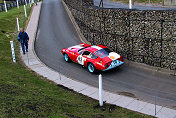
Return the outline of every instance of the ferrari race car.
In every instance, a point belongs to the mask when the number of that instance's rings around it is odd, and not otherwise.
[[[102,45],[91,45],[82,43],[78,45],[77,45],[67,48],[63,48],[61,51],[61,52],[64,56],[65,61],[68,62],[72,61],[77,63],[85,67],[88,67],[89,72],[93,73],[97,71],[98,70],[104,71],[109,70],[113,68],[117,67],[123,64],[124,62],[124,61],[123,57],[118,54],[107,47]]]

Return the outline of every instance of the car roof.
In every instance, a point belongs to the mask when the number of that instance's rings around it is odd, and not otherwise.
[[[69,47],[67,48],[69,49],[73,50],[71,49],[77,50],[86,48],[91,46],[92,45],[81,43],[80,44]]]
[[[98,50],[105,48],[108,48],[106,46],[100,45],[93,45],[89,47],[84,49],[88,51],[89,51],[93,53]]]

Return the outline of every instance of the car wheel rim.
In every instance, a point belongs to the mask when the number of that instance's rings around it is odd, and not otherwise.
[[[65,54],[65,61],[68,61],[68,56],[69,55]]]
[[[94,72],[94,66],[91,64],[89,64],[88,68],[91,73]]]

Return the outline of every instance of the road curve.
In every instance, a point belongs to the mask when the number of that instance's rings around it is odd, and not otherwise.
[[[94,86],[98,86],[98,75],[92,74],[89,73],[86,68],[82,68],[80,65],[73,63],[66,63],[60,51],[63,48],[77,44],[81,43],[75,30],[60,0],[44,0],[42,6],[38,29],[35,45],[35,50],[37,55],[41,61],[51,68],[71,78],[88,84]],[[169,75],[161,74],[163,73],[152,72],[145,70],[130,67],[126,64],[119,68],[109,71],[103,73],[103,88],[112,92],[123,94],[141,99],[144,101],[154,102],[154,96],[157,95],[159,105],[167,106],[171,108],[175,108],[176,104],[176,77]]]

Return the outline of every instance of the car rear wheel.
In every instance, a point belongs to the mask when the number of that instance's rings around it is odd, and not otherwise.
[[[90,73],[95,73],[96,71],[96,70],[95,66],[91,63],[88,64],[88,69]]]
[[[64,58],[66,62],[70,62],[71,61],[68,55],[66,54],[64,54]]]

